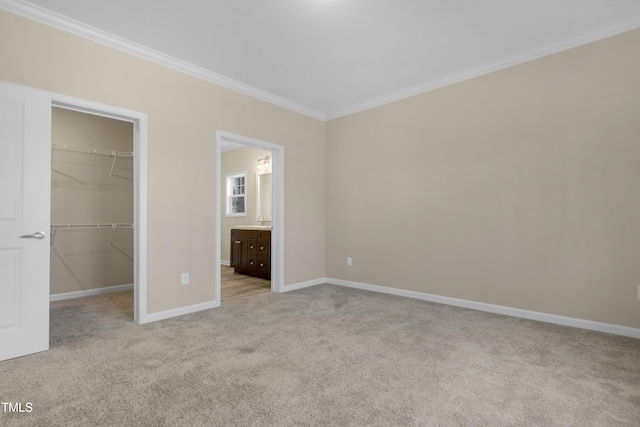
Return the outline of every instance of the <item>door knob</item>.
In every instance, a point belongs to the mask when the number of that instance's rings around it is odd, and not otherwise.
[[[33,234],[23,235],[19,237],[22,238],[31,238],[38,239],[40,240],[45,238],[46,237],[45,233],[41,231],[37,231],[37,232]]]

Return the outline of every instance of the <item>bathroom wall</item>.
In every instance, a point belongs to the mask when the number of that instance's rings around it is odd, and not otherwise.
[[[256,211],[256,188],[257,160],[271,155],[270,151],[264,151],[249,147],[243,147],[221,153],[221,176],[222,190],[220,195],[221,211],[221,259],[224,265],[228,265],[230,258],[230,230],[239,225],[255,225],[257,216]],[[226,207],[226,182],[225,175],[232,173],[241,172],[246,170],[246,205],[247,213],[246,217],[228,217],[225,215]]]

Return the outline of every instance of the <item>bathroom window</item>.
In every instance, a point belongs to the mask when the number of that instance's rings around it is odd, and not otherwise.
[[[246,216],[246,172],[237,172],[239,173],[227,174],[226,176],[227,190],[227,196],[226,217],[242,217]]]

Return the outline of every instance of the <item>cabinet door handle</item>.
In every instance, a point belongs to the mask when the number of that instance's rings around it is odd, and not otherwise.
[[[236,244],[241,244],[241,241],[235,241]]]
[[[255,264],[254,263],[252,260],[250,263],[251,266]]]
[[[250,245],[250,249],[253,249],[254,247],[254,245]]]
[[[260,267],[264,267],[264,263],[260,263],[259,267],[260,265]]]
[[[260,246],[260,250],[264,250],[264,246]]]

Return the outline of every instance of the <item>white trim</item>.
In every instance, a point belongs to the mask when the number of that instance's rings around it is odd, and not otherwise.
[[[327,283],[347,287],[405,297],[428,301],[437,303],[515,317],[595,331],[636,338],[640,338],[640,329],[617,325],[544,313],[485,303],[406,290],[337,279],[327,278]]]
[[[222,260],[221,258],[220,263],[220,264],[228,267],[230,266],[230,261],[228,260]]]
[[[133,284],[125,284],[123,285],[119,285],[107,287],[98,288],[86,290],[69,292],[66,293],[50,294],[50,302],[92,296],[106,294],[110,293],[131,290],[135,289]]]
[[[287,109],[320,120],[325,120],[325,115],[321,112],[273,94],[218,74],[136,43],[41,7],[29,3],[12,0],[0,0],[0,8],[4,9],[22,16],[99,43],[153,62],[184,73]]]
[[[134,225],[135,236],[134,243],[134,276],[135,280],[134,293],[134,321],[140,324],[146,322],[147,310],[147,244],[148,240],[147,233],[147,120],[147,114],[141,114],[134,125],[136,132],[135,146],[134,169],[135,192],[134,197],[134,217],[136,222]]]
[[[248,183],[247,176],[247,171],[247,170],[230,173],[225,175],[225,217],[231,218],[238,217],[247,217],[247,199],[248,201],[247,192]],[[242,195],[231,195],[230,192],[231,189],[229,179],[241,177],[244,179],[244,191]],[[230,212],[232,203],[229,202],[232,197],[243,197],[243,204],[244,212],[236,213]]]
[[[636,15],[574,35],[513,54],[459,71],[407,88],[365,101],[346,108],[325,113],[325,121],[327,121],[366,110],[389,103],[424,93],[486,74],[546,56],[635,29],[640,27],[640,15]]]
[[[148,323],[193,313],[218,307],[220,306],[219,300],[212,301],[186,306],[150,314],[146,314],[144,321],[139,323]]]
[[[271,152],[272,160],[273,211],[271,239],[272,246],[271,257],[271,291],[276,292],[284,292],[284,194],[285,150],[283,146],[218,130],[216,134],[216,169],[217,173],[216,186],[216,248],[218,261],[215,266],[216,290],[215,294],[218,301],[220,300],[221,276],[220,266],[221,262],[220,254],[221,242],[221,197],[222,191],[220,174],[221,170],[221,148],[224,142],[239,144]]]
[[[319,278],[313,280],[287,285],[284,286],[283,292],[287,292],[305,288],[314,286],[328,283],[327,278]]]
[[[139,323],[146,323],[147,309],[147,114],[60,94],[48,92],[51,96],[51,101],[53,106],[125,121],[133,123],[134,127],[134,322]]]
[[[272,178],[273,202],[272,231],[271,235],[272,239],[272,289],[276,292],[284,292],[284,278],[285,258],[284,254],[285,204],[285,156],[284,147],[281,147],[276,150],[272,150]]]

